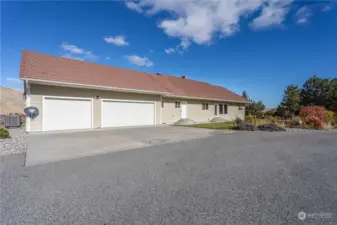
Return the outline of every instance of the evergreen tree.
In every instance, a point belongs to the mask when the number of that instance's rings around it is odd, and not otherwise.
[[[265,105],[260,101],[256,102],[251,100],[251,101],[246,107],[246,115],[253,115],[259,118],[261,118],[263,114],[263,110],[265,109]]]
[[[278,114],[284,117],[291,117],[298,114],[299,111],[301,106],[301,100],[300,96],[301,90],[295,85],[290,85],[288,86],[287,86],[284,92],[283,98],[278,108]]]
[[[246,99],[246,100],[250,100],[249,99],[248,95],[246,91],[243,91],[242,93],[242,97]]]
[[[300,94],[301,100],[301,104],[304,106],[316,105],[319,106],[325,106],[327,98],[326,98],[329,86],[329,79],[324,79],[320,78],[315,75],[314,75],[305,82],[303,86]]]

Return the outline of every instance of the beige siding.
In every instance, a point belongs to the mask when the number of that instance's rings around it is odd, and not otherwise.
[[[219,114],[219,106],[218,111],[217,117],[221,117],[229,121],[232,121],[238,118],[244,119],[245,111],[244,104],[234,103],[229,103],[198,100],[194,100],[188,99],[189,100],[179,99],[167,98],[163,98],[164,103],[164,107],[162,113],[162,122],[166,124],[172,124],[181,119],[181,108],[175,108],[175,101],[182,102],[187,102],[187,117],[197,122],[208,122],[215,117],[215,105],[222,104],[227,104],[227,114]],[[202,110],[202,103],[208,103],[209,105],[208,110]],[[241,110],[238,109],[241,107]]]
[[[166,98],[162,98],[163,103],[164,101],[164,106],[162,109],[162,123],[167,124],[172,124],[179,120],[181,117],[181,109],[179,108],[175,108],[175,102],[182,102],[182,100],[180,99]]]
[[[39,114],[36,118],[32,119],[31,120],[30,127],[30,131],[32,132],[41,131],[42,129],[42,119],[43,115],[42,104],[42,96],[38,95],[33,95],[31,94],[30,106],[33,106],[39,109]]]
[[[218,108],[218,117],[221,117],[229,121],[233,121],[237,118],[241,118],[243,121],[245,117],[245,109],[244,104],[232,103],[228,103],[224,102],[226,103],[216,103],[219,104],[226,104],[227,106],[227,114],[219,114],[219,105]],[[238,109],[241,108],[241,110]]]
[[[208,101],[210,102],[199,100],[188,100],[188,118],[189,118],[198,122],[207,122],[211,120],[215,117],[216,117],[215,112],[215,105],[223,104],[227,104],[227,114],[219,114],[219,105],[217,108],[218,112],[217,117],[221,117],[229,121],[232,121],[238,118],[244,119],[245,111],[244,105],[242,104],[230,103],[223,103]],[[202,103],[208,103],[209,106],[208,110],[202,110]],[[241,110],[238,109],[241,107]]]
[[[188,100],[188,107],[187,112],[188,118],[198,122],[207,122],[214,118],[214,103],[210,102],[192,100]],[[202,110],[202,103],[208,103],[209,105],[209,106],[208,110]]]
[[[31,132],[35,132],[42,131],[43,105],[43,96],[71,97],[93,98],[93,127],[97,128],[101,127],[101,99],[115,99],[132,100],[153,101],[155,102],[156,112],[156,124],[160,124],[160,96],[143,94],[129,93],[118,92],[110,91],[97,90],[81,88],[76,88],[60,87],[44,85],[31,84],[31,106],[34,106],[38,108],[40,113],[38,117],[32,120],[31,121]],[[99,96],[99,99],[96,99],[96,96]]]
[[[232,105],[228,105],[228,116],[230,120],[236,120],[234,119],[239,118],[243,120],[245,119],[245,107],[242,105],[238,105],[230,104]],[[241,110],[238,109],[241,108]]]
[[[43,105],[43,96],[72,97],[93,98],[93,128],[101,128],[101,99],[117,99],[130,100],[153,101],[155,102],[156,112],[156,124],[173,124],[181,118],[181,108],[175,108],[175,102],[187,102],[187,117],[198,122],[207,122],[215,117],[214,112],[215,104],[219,104],[219,102],[196,100],[188,100],[173,98],[168,98],[162,97],[162,101],[164,101],[164,108],[161,107],[161,97],[156,95],[139,94],[133,93],[128,93],[78,88],[60,87],[44,85],[31,84],[31,106],[34,106],[38,108],[40,113],[39,116],[31,121],[31,132],[35,132],[42,131]],[[227,103],[228,107],[228,114],[224,115],[217,115],[230,121],[234,120],[239,117],[239,118],[244,119],[245,109],[243,104]],[[202,103],[209,103],[209,110],[202,110]],[[238,110],[240,106],[243,110]],[[99,95],[99,99],[95,98]],[[219,106],[218,111],[219,113]]]

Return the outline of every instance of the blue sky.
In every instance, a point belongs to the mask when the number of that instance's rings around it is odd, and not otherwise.
[[[22,82],[18,81],[21,50],[26,49],[49,54],[154,73],[158,72],[178,76],[185,75],[192,79],[200,80],[223,86],[239,94],[245,89],[252,99],[261,100],[269,107],[277,106],[282,97],[284,88],[289,84],[302,85],[305,80],[315,73],[322,77],[337,77],[337,4],[332,1],[259,0],[249,0],[245,1],[231,0],[224,1],[218,0],[139,0],[141,1],[69,2],[1,2],[1,85],[8,87],[22,88]]]

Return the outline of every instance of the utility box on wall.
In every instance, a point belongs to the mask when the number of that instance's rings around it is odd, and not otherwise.
[[[4,118],[4,125],[6,128],[15,127],[20,127],[21,118],[20,115],[5,115]]]

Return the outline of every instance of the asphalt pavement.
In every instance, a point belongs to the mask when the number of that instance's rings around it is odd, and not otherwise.
[[[174,143],[75,159],[27,167],[21,165],[22,155],[2,158],[0,199],[1,205],[0,224],[182,224],[186,225],[211,224],[337,224],[337,133],[296,133],[240,132],[178,143]],[[301,221],[297,215],[302,212],[301,217]]]

